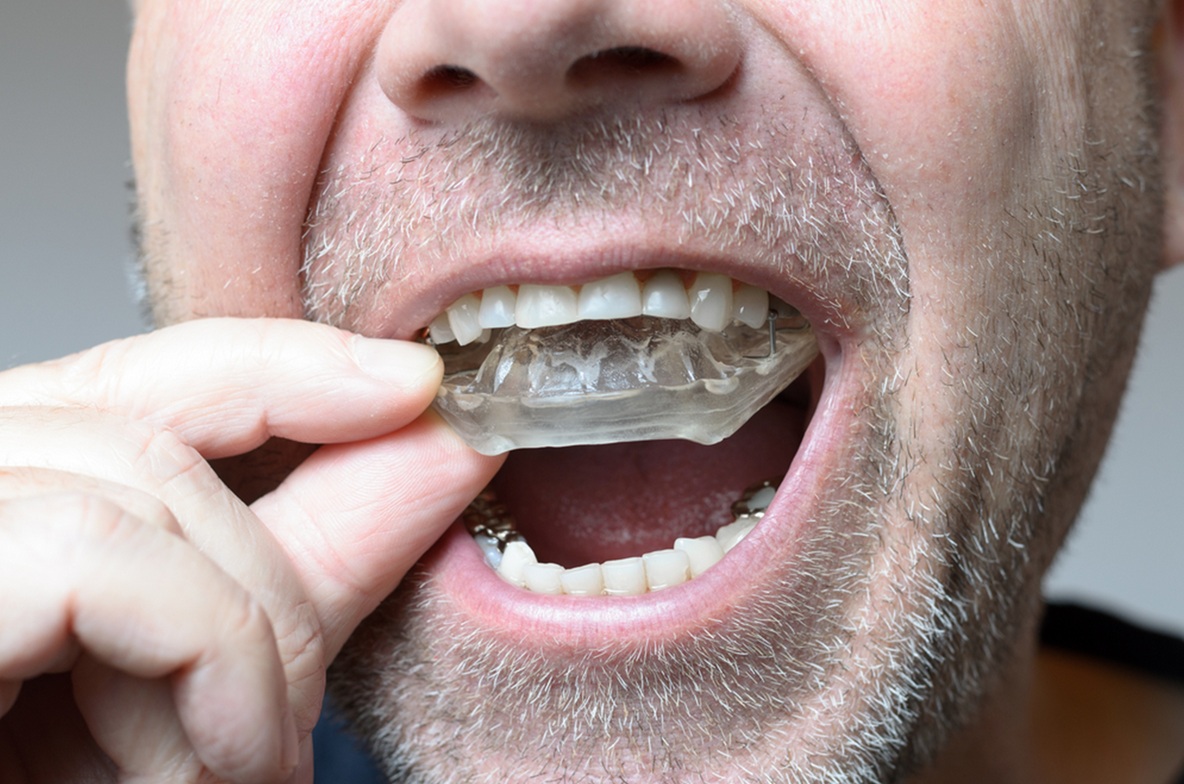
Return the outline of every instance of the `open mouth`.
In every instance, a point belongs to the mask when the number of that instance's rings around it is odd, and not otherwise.
[[[445,359],[446,375],[436,408],[479,452],[513,451],[495,480],[464,514],[467,537],[505,586],[538,595],[584,597],[634,597],[674,588],[711,573],[761,524],[791,466],[822,394],[826,371],[811,324],[792,306],[761,289],[719,274],[667,269],[620,273],[579,286],[501,285],[461,296],[424,331]]]

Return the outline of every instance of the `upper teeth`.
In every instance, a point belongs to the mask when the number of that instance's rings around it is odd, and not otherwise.
[[[648,316],[676,319],[689,318],[702,329],[719,332],[734,320],[756,329],[768,322],[769,296],[766,291],[719,274],[702,272],[695,274],[688,289],[679,273],[671,270],[660,270],[641,280],[632,272],[624,272],[578,286],[523,284],[514,288],[502,285],[461,296],[430,324],[429,331],[432,342],[438,345],[454,341],[463,346],[488,337],[488,330],[516,325],[523,328],[558,326],[584,320],[604,320]]]

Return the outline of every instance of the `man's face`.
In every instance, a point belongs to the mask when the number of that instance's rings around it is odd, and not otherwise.
[[[548,3],[145,0],[139,14],[128,76],[146,269],[154,310],[163,322],[218,314],[311,317],[379,337],[412,338],[457,297],[507,283],[583,284],[626,270],[718,271],[789,301],[812,322],[822,353],[804,381],[717,448],[654,444],[513,453],[494,485],[541,558],[572,567],[671,547],[674,538],[715,532],[748,485],[775,478],[781,489],[759,526],[715,567],[679,587],[628,598],[548,597],[501,582],[459,525],[426,558],[422,569],[358,632],[339,664],[340,693],[396,776],[410,771],[429,781],[617,780],[874,781],[921,762],[992,692],[1034,625],[1041,577],[1079,507],[1112,422],[1158,256],[1160,211],[1147,51],[1152,2],[926,2]]]

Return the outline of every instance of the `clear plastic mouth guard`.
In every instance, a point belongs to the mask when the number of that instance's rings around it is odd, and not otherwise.
[[[490,455],[526,447],[587,445],[658,439],[685,439],[709,445],[727,438],[806,369],[818,353],[818,344],[807,321],[790,307],[770,312],[767,330],[735,323],[720,332],[704,330],[688,321],[643,317],[609,321],[583,321],[562,326],[532,329],[512,327],[494,331],[489,341],[458,347],[454,343],[439,347],[445,363],[445,378],[434,405],[448,423],[477,451]]]

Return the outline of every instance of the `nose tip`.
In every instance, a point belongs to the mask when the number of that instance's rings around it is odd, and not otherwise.
[[[378,81],[391,101],[413,116],[426,121],[462,121],[488,115],[531,121],[550,121],[607,104],[631,102],[641,104],[690,101],[718,90],[736,70],[742,54],[739,37],[728,10],[713,0],[406,0],[392,15],[377,48]]]

